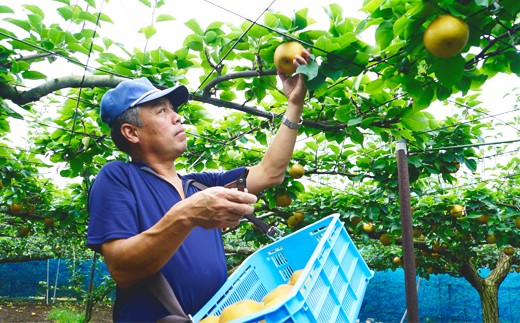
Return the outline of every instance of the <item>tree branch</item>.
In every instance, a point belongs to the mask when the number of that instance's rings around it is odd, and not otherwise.
[[[281,115],[276,115],[272,113],[253,107],[239,104],[232,102],[204,96],[199,95],[195,94],[191,94],[189,99],[201,102],[210,104],[218,107],[222,107],[236,110],[248,113],[249,114],[265,118],[271,120],[275,118],[281,119]],[[329,124],[322,123],[315,121],[303,120],[303,125],[308,127],[325,131],[338,131],[343,129],[347,127],[347,124],[327,125]]]
[[[465,67],[468,68],[477,63],[486,56],[486,52],[494,45],[498,42],[505,38],[511,37],[520,31],[520,25],[514,27],[510,30],[509,31],[502,34],[489,41],[489,42],[482,50],[482,51],[475,56],[465,64]],[[510,44],[513,49],[516,44]]]
[[[23,105],[28,103],[37,101],[41,98],[55,91],[66,88],[74,88],[87,87],[91,88],[98,87],[114,87],[118,84],[127,79],[122,77],[112,76],[81,76],[71,75],[50,80],[27,91],[18,91],[15,86],[13,86],[7,83],[0,83],[0,98],[7,99],[18,105]]]
[[[19,91],[16,87],[6,83],[0,83],[0,98],[9,100],[18,105],[23,105],[32,102],[36,102],[41,98],[55,91],[67,88],[75,88],[86,87],[90,88],[99,87],[107,87],[111,88],[115,87],[121,82],[127,80],[127,78],[110,75],[101,75],[79,76],[71,75],[50,80],[27,91]],[[258,109],[258,108],[232,102],[195,94],[191,94],[190,99],[219,107],[223,107],[244,112],[271,120],[275,118],[281,118],[281,115],[276,115],[272,113]],[[307,127],[329,132],[341,131],[349,126],[341,123],[332,125],[315,121],[304,120],[303,125]],[[218,78],[220,82],[225,78],[230,79],[246,75],[254,76],[253,73],[264,75],[270,75],[271,71],[260,72],[254,71],[249,71],[227,75]],[[205,88],[210,89],[210,83]],[[213,82],[211,82],[215,86],[218,82]],[[157,86],[160,89],[165,87]]]
[[[215,78],[206,84],[206,85],[203,89],[203,96],[209,97],[211,94],[213,88],[220,83],[229,80],[239,78],[245,78],[261,76],[272,75],[277,75],[277,70],[264,70],[266,71],[258,70],[250,70],[248,71],[244,71],[225,75],[221,75]]]

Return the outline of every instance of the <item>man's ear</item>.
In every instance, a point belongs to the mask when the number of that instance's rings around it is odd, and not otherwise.
[[[139,141],[139,130],[136,126],[126,123],[125,123],[121,126],[120,130],[123,136],[131,143],[138,143]]]

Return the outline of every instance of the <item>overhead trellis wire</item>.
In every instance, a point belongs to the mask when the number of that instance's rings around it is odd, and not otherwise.
[[[4,32],[0,30],[0,35],[4,37],[21,43],[25,45],[46,53],[53,56],[61,58],[69,62],[79,66],[83,68],[87,68],[91,70],[102,72],[107,74],[124,78],[128,78],[127,76],[100,68],[88,66],[78,60],[65,56],[55,51],[49,50],[18,38]]]
[[[318,50],[341,60],[347,63],[355,65],[365,70],[365,66],[359,64],[353,61],[337,55],[333,53],[320,48],[316,47],[309,43],[287,34],[282,32],[278,30],[252,20],[246,17],[228,9],[223,7],[208,0],[204,0],[204,1],[213,5],[234,15],[240,18],[257,25],[270,31],[271,32],[300,43],[308,47],[308,48],[312,48]]]
[[[277,1],[273,0],[262,12],[254,21],[249,21],[252,23],[248,27],[233,44],[229,49],[219,61],[212,69],[204,79],[198,87],[196,91],[200,90],[201,86],[203,85],[222,63],[224,59],[228,56],[237,45],[249,31],[257,22],[264,14],[266,11],[270,9],[272,5]],[[242,137],[256,129],[260,127],[259,125],[257,128],[249,130],[250,131],[245,132],[234,138],[235,139]],[[198,163],[205,155],[201,155],[193,162],[191,166],[192,167]],[[229,140],[226,144],[219,148],[218,152],[219,151],[225,148],[230,142],[235,140]],[[214,5],[211,1],[205,0],[205,1]],[[214,155],[214,151],[208,158]]]
[[[408,152],[408,155],[413,155],[422,153],[429,152],[444,150],[451,150],[465,148],[476,147],[494,145],[492,146],[498,145],[520,142],[520,139],[514,139],[512,140],[507,140],[494,142],[482,143],[468,144],[451,146],[443,147],[436,147],[424,149],[423,150],[411,151]]]
[[[478,181],[477,183],[473,182],[471,183],[467,183],[457,186],[452,186],[434,189],[420,193],[424,196],[434,194],[441,194],[447,191],[455,190],[463,188],[470,187],[484,183],[491,183],[498,182],[502,184],[507,180],[516,179],[520,177],[520,173],[514,173],[509,175],[503,176],[498,179],[490,179]]]
[[[224,55],[219,61],[212,69],[204,79],[198,87],[196,92],[201,89],[200,88],[216,70],[222,63],[225,58],[226,58],[249,31],[253,26],[257,24],[258,19],[260,19],[264,14],[276,1],[277,0],[273,0],[268,6],[254,21],[252,21],[248,19],[251,23],[248,27],[238,38]],[[212,4],[221,8],[223,8],[207,0],[203,0],[206,2]]]
[[[76,100],[76,104],[75,111],[73,118],[72,126],[72,130],[74,130],[77,121],[80,102],[81,95],[84,81],[86,76],[87,70],[91,56],[95,38],[97,33],[97,28],[98,28],[104,2],[104,0],[102,0],[96,20],[95,27],[93,31],[92,40],[89,49],[86,62],[78,92],[78,100]],[[70,148],[71,143],[73,138],[70,134],[69,139],[67,144],[67,148]]]
[[[420,132],[417,134],[426,134],[447,129],[456,127],[462,125],[469,124],[487,119],[496,119],[502,122],[504,122],[497,118],[496,117],[498,116],[515,112],[520,111],[520,107],[512,110],[506,111],[491,115],[485,113],[485,116],[471,120],[466,121],[462,122],[459,122],[455,124],[443,126],[425,131]],[[515,131],[520,131],[520,130],[513,126],[508,124],[505,125],[508,126],[512,127]],[[471,109],[475,110],[475,111],[484,113],[483,111],[477,110],[473,108]],[[463,106],[466,107],[468,106]]]
[[[311,121],[303,122],[307,126],[323,130],[327,130],[331,131],[338,130],[338,126],[339,126],[341,130],[341,125],[336,125],[332,126]],[[84,64],[77,61],[61,55],[57,53],[41,48],[39,49],[46,52],[50,54],[59,56],[69,61],[87,68],[88,64]],[[272,120],[273,116],[271,113],[262,111],[256,109],[256,115],[264,117]],[[286,37],[291,38],[291,36],[283,34],[276,30],[264,25],[255,22],[256,24],[269,30],[273,32],[281,34]],[[210,98],[205,98],[201,101],[217,105],[219,100]],[[240,105],[236,104],[235,108],[239,111],[241,106],[245,112],[255,115],[255,113],[243,106],[245,105]],[[119,75],[112,72],[106,71],[102,69],[96,68],[96,70],[102,71],[114,75]],[[211,4],[221,8],[227,11],[228,10],[219,6],[215,4],[210,1],[205,1]],[[250,19],[241,16],[236,13],[232,12],[232,13],[241,17],[246,20],[251,21]],[[241,37],[242,37],[248,32],[246,30]],[[5,35],[6,37],[13,38],[8,35]],[[16,39],[19,41],[23,42],[22,40]],[[231,50],[225,55],[227,56]],[[251,23],[250,27],[254,25]],[[275,2],[273,1],[270,6]],[[262,16],[260,15],[257,20]],[[218,63],[221,64],[222,60]],[[35,45],[29,44],[27,44],[33,46]],[[118,76],[125,77],[120,75]]]

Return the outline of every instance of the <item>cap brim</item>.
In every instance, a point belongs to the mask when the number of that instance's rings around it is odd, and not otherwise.
[[[168,98],[174,107],[178,107],[183,104],[187,102],[189,97],[189,92],[187,88],[183,85],[177,85],[177,86],[170,88],[157,92],[152,93],[141,100],[134,105],[141,104],[155,100],[159,98],[166,97]]]

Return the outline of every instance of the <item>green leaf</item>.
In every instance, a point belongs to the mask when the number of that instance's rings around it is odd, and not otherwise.
[[[203,36],[204,34],[204,32],[198,23],[195,19],[191,19],[185,23],[186,26],[195,32],[196,35]]]
[[[264,36],[269,34],[269,31],[265,28],[256,24],[254,24],[248,32],[248,35],[254,38],[260,38]],[[245,22],[249,25],[251,25],[251,23],[249,22]]]
[[[80,45],[76,43],[72,43],[74,44],[69,44],[67,45],[68,49],[72,51],[76,51],[84,54],[87,55],[89,54],[89,51],[87,49]]]
[[[451,88],[461,80],[464,72],[465,60],[461,55],[457,55],[452,57],[444,59],[439,59],[434,63],[433,68],[435,74],[441,84],[447,88]]]
[[[156,18],[156,22],[172,21],[176,19],[171,15],[167,14],[162,14],[160,15]]]
[[[206,161],[206,167],[210,169],[218,169],[219,167],[217,163],[212,159],[208,159],[210,160]]]
[[[350,120],[351,116],[350,114],[351,110],[349,107],[345,106],[341,106],[340,108],[336,109],[335,116],[335,118],[339,121],[344,123],[348,123]]]
[[[367,84],[367,85],[365,88],[365,92],[371,94],[376,94],[382,91],[385,84],[384,80],[381,78],[377,78],[379,79],[376,79]]]
[[[335,4],[330,4],[328,8],[324,8],[331,21],[338,21],[342,19],[342,15],[343,11],[342,7],[338,4],[337,4],[333,3]]]
[[[0,13],[14,13],[14,12],[10,7],[4,6],[0,6]]]
[[[336,81],[343,75],[343,71],[340,69],[333,67],[332,65],[327,63],[321,64],[319,68],[319,71],[334,81]]]
[[[2,100],[1,102],[0,100],[0,105],[5,113],[7,113],[8,116],[18,119],[23,120],[23,116],[19,114],[19,113],[12,109],[11,108],[11,107]],[[5,121],[2,117],[1,121]]]
[[[520,11],[520,1],[516,0],[501,0],[499,3],[500,7],[501,5],[505,10],[507,12],[513,16],[513,17],[517,15]]]
[[[414,99],[413,103],[413,107],[414,111],[416,111],[424,109],[430,106],[430,105],[433,100],[435,93],[434,94],[434,89],[432,85],[429,85],[424,87],[419,98]]]
[[[192,35],[188,35],[184,41],[184,45],[194,51],[200,51],[203,49],[203,45],[201,40],[200,37],[194,34],[190,34]]]
[[[307,147],[308,147],[314,152],[316,152],[318,150],[318,146],[316,142],[312,141],[313,142],[309,141],[305,143]]]
[[[384,0],[368,0],[370,1],[365,1],[365,2],[362,8],[363,11],[371,13],[376,11],[380,7]]]
[[[26,79],[34,79],[32,80],[41,79],[46,79],[46,75],[40,72],[36,71],[24,71],[22,74],[22,76]]]
[[[488,7],[491,4],[492,0],[475,0],[475,3],[480,6],[484,7]]]
[[[291,188],[295,191],[299,193],[301,193],[305,192],[305,188],[303,184],[298,181],[294,180],[292,181],[291,182]]]
[[[139,2],[140,2],[149,8],[151,8],[151,4],[150,1],[146,0],[139,0]]]
[[[207,44],[211,44],[214,43],[217,38],[217,33],[216,33],[213,31],[207,31],[205,35],[206,42]]]
[[[299,65],[296,71],[296,73],[300,73],[306,75],[307,77],[307,81],[309,81],[315,78],[318,74],[319,67],[315,59],[312,59],[308,64],[304,65]]]
[[[113,23],[112,19],[110,17],[103,13],[101,13],[99,17],[100,22],[101,21],[105,21],[111,23]]]
[[[423,89],[423,84],[417,80],[415,79],[405,79],[406,90],[411,97],[415,99],[419,98],[421,96]]]
[[[234,101],[232,100],[236,99],[236,95],[234,91],[223,91],[220,95],[220,99],[226,101]]]
[[[305,8],[294,13],[293,22],[293,26],[296,27],[296,30],[301,30],[306,28],[307,26],[307,16],[308,10],[309,9]]]
[[[509,65],[510,69],[511,72],[516,74],[516,75],[520,76],[520,53],[516,52],[512,53],[508,53],[505,55],[509,58],[510,66]]]
[[[375,32],[375,36],[376,42],[379,46],[381,50],[383,50],[387,48],[391,43],[394,37],[393,30],[393,24],[389,22],[385,22],[381,24],[378,27]]]
[[[97,22],[97,15],[95,15],[91,13],[83,11],[79,13],[78,18],[88,21],[94,24],[98,23]]]
[[[443,101],[447,99],[451,96],[452,92],[451,88],[447,88],[439,84],[438,85],[436,89],[436,95],[438,100]]]
[[[362,145],[364,140],[364,135],[359,130],[355,129],[350,135],[350,139],[353,141],[351,142]]]
[[[57,10],[61,17],[65,19],[65,20],[69,20],[73,18],[73,12],[70,7],[60,7],[62,8],[58,8]]]
[[[328,37],[322,36],[317,40],[315,44],[315,48],[318,48],[330,53],[342,47],[338,42],[334,42]]]
[[[28,32],[31,30],[31,26],[27,21],[15,19],[7,19],[5,20],[12,24],[13,24],[23,29]]]
[[[72,171],[76,174],[78,174],[82,169],[84,165],[83,161],[81,159],[77,158],[74,158],[68,162]]]
[[[326,76],[322,72],[318,72],[318,75],[311,80],[307,80],[306,83],[307,87],[309,91],[315,91],[322,88],[325,83]]]
[[[146,38],[146,39],[150,39],[153,35],[157,33],[157,31],[155,27],[151,25],[144,27],[139,30],[139,32],[144,34]]]
[[[477,170],[477,162],[475,160],[471,159],[466,159],[465,161],[464,159],[464,163],[468,168],[469,170],[474,172],[475,171]]]
[[[417,112],[415,113],[408,114],[400,118],[400,120],[401,124],[406,128],[413,131],[424,131],[428,129],[429,123],[429,119],[427,118],[425,113],[421,112]]]
[[[356,117],[358,118],[353,118],[349,120],[348,119],[347,125],[350,126],[359,125],[363,120],[363,118],[361,117]]]
[[[44,18],[45,16],[42,10],[39,6],[31,5],[23,5],[24,8],[39,16],[40,18]]]

